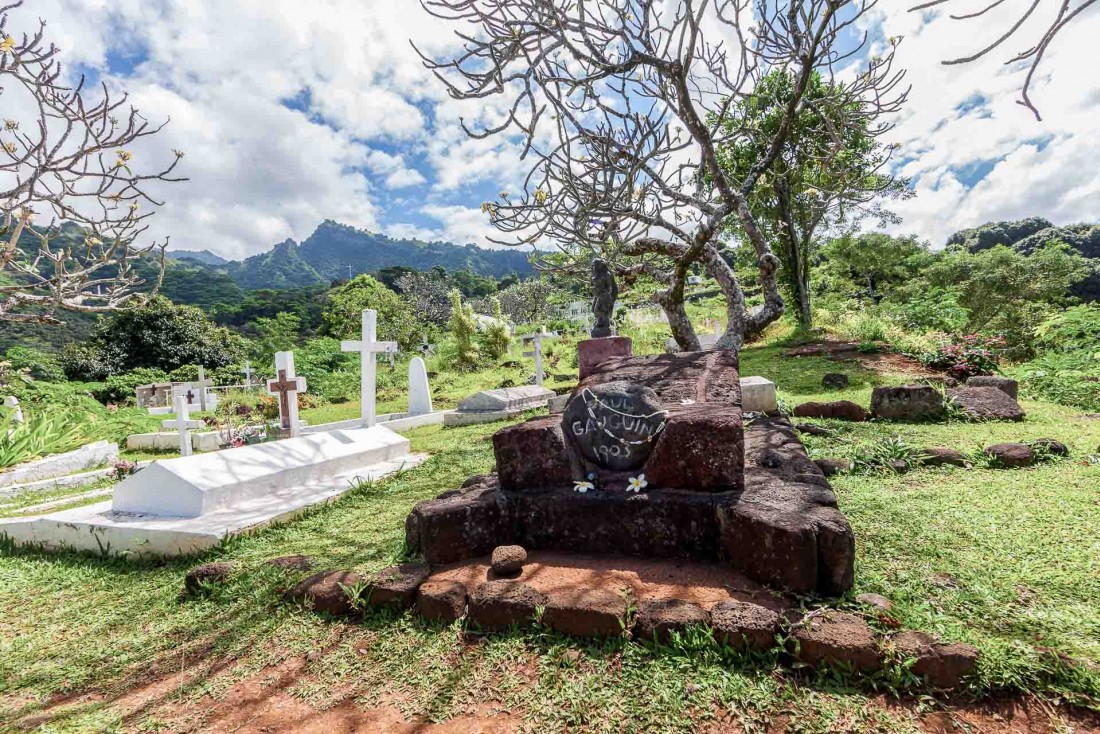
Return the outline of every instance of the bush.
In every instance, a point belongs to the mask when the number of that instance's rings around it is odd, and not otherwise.
[[[507,354],[511,341],[511,336],[507,327],[503,321],[503,315],[499,301],[494,297],[490,299],[493,316],[497,321],[489,325],[482,336],[481,343],[487,355],[492,359],[497,360],[501,359]]]
[[[42,411],[35,411],[26,416],[25,423],[14,423],[14,414],[0,417],[0,470],[35,459],[72,450],[83,444],[84,438],[80,425],[72,421],[68,415],[50,413]]]
[[[17,370],[27,369],[33,379],[51,382],[63,382],[66,378],[61,362],[57,355],[51,354],[37,349],[17,346],[7,350],[5,358],[10,364],[12,369]]]
[[[950,375],[959,379],[965,379],[971,376],[992,374],[998,370],[1001,352],[1004,347],[1004,341],[1001,337],[972,334],[950,342],[943,343],[935,350],[921,355],[920,361],[927,367],[946,371]]]
[[[154,369],[138,369],[127,373],[110,377],[98,388],[93,390],[93,394],[97,400],[105,404],[133,404],[136,400],[136,386],[169,381],[169,375],[160,370]]]

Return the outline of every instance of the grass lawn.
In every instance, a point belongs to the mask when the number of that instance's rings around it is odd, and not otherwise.
[[[227,543],[209,558],[240,561],[242,570],[225,586],[200,599],[178,599],[188,561],[141,563],[72,554],[42,554],[3,548],[0,562],[0,730],[39,727],[48,732],[200,730],[218,723],[231,705],[244,729],[242,691],[279,701],[285,715],[322,723],[333,712],[390,710],[435,721],[497,714],[510,730],[620,732],[690,731],[897,732],[929,730],[943,706],[968,708],[965,697],[941,703],[910,690],[899,703],[890,696],[897,674],[855,680],[841,673],[815,674],[783,666],[774,654],[750,661],[720,648],[701,632],[661,650],[619,640],[596,645],[543,631],[472,639],[407,615],[376,615],[359,622],[330,622],[282,601],[282,593],[298,576],[262,565],[265,559],[295,553],[311,554],[321,565],[373,572],[403,556],[404,518],[413,505],[492,467],[490,435],[501,423],[452,429],[426,428],[412,432],[413,449],[434,454],[423,466],[372,487],[362,488],[294,522]],[[852,455],[864,443],[895,435],[916,446],[950,446],[966,450],[999,441],[1051,436],[1071,446],[1073,457],[1024,470],[921,469],[902,475],[843,475],[832,482],[857,537],[856,593],[879,592],[895,602],[892,614],[906,626],[972,643],[981,650],[980,667],[968,693],[990,701],[1003,694],[1028,694],[1045,732],[1070,724],[1091,732],[1065,702],[1100,710],[1100,463],[1087,461],[1100,447],[1100,421],[1055,405],[1025,402],[1026,423],[921,425],[835,424],[836,436],[806,440],[815,457]],[[867,403],[872,385],[902,378],[816,357],[789,358],[774,344],[745,351],[742,372],[776,378],[788,403],[844,397]],[[822,394],[819,379],[828,371],[845,371],[853,377],[850,389]],[[997,730],[988,716],[971,731]]]

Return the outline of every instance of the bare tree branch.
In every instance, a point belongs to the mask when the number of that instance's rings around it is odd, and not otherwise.
[[[0,8],[0,94],[14,118],[3,119],[0,134],[0,270],[11,284],[0,285],[0,320],[59,324],[58,311],[101,313],[141,302],[158,291],[163,277],[165,241],[140,246],[134,243],[146,232],[148,219],[161,203],[149,195],[148,184],[155,181],[173,182],[186,180],[173,174],[183,154],[176,150],[169,165],[147,172],[138,168],[132,145],[156,134],[168,123],[154,125],[102,83],[94,101],[86,94],[83,76],[72,86],[66,82],[56,46],[45,42],[45,22],[39,21],[37,31],[18,40],[8,30],[9,14],[23,5],[21,0]],[[160,265],[155,283],[143,293],[137,290],[148,285],[133,266],[142,257]],[[34,119],[18,119],[23,106]]]

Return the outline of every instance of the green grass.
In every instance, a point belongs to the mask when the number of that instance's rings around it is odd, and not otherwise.
[[[268,666],[313,653],[287,693],[321,708],[349,699],[362,706],[396,705],[407,715],[442,720],[489,705],[524,720],[532,731],[694,731],[708,723],[732,721],[752,731],[779,720],[788,731],[914,731],[912,707],[884,707],[878,694],[900,681],[895,672],[872,680],[809,674],[782,668],[774,655],[755,660],[740,659],[698,633],[660,650],[618,640],[601,644],[566,639],[546,631],[493,636],[476,643],[410,615],[376,615],[357,623],[326,621],[282,601],[282,593],[297,577],[262,566],[264,559],[294,553],[312,554],[322,566],[374,572],[402,556],[405,517],[413,505],[492,467],[490,436],[501,424],[452,428],[428,427],[411,432],[414,450],[433,454],[422,467],[358,491],[291,523],[228,542],[208,557],[239,561],[242,570],[225,586],[200,599],[179,600],[183,573],[194,561],[134,562],[76,554],[46,554],[8,548],[0,563],[0,725],[43,714],[47,732],[153,729],[174,717],[194,715],[236,681],[260,675]],[[977,447],[986,443],[1051,436],[1070,445],[1074,458],[1024,470],[919,469],[903,475],[839,476],[833,483],[857,536],[856,593],[876,591],[895,601],[893,614],[906,626],[973,643],[982,653],[971,694],[1023,691],[1100,708],[1100,466],[1084,463],[1100,444],[1100,422],[1063,407],[1029,401],[1025,423],[920,425],[838,424],[835,437],[806,439],[814,456],[843,456],[876,437],[900,436],[917,446]],[[866,404],[873,384],[901,380],[816,357],[785,358],[786,345],[773,343],[745,351],[742,372],[773,377],[788,402],[846,397]],[[119,698],[156,677],[182,673],[153,700],[132,714]],[[823,392],[819,379],[830,370],[851,374],[851,388]],[[451,382],[455,395],[469,389],[464,376]]]

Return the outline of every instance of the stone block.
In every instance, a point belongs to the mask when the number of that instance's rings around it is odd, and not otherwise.
[[[920,460],[921,465],[934,467],[943,466],[947,466],[966,467],[968,463],[965,455],[961,452],[954,449],[939,447],[925,449],[921,452],[923,456]]]
[[[702,403],[739,406],[742,401],[736,358],[729,351],[721,350],[630,357],[609,359],[590,375],[583,377],[579,387],[613,381],[629,381],[652,388],[666,407]]]
[[[272,567],[288,571],[308,571],[313,569],[315,564],[311,556],[299,554],[283,556],[266,561],[265,564]]]
[[[426,564],[408,563],[385,568],[368,581],[363,600],[372,607],[394,606],[404,609],[413,606],[419,586],[427,580],[430,575],[430,570]]]
[[[742,399],[741,408],[743,412],[764,413],[772,413],[778,411],[778,403],[776,387],[775,383],[763,377],[757,376],[751,376],[740,379],[740,387]]]
[[[441,579],[430,579],[420,586],[417,592],[416,608],[419,615],[428,620],[441,622],[448,624],[462,617],[465,613],[467,601],[467,590],[464,584],[457,581]]]
[[[682,633],[690,626],[707,624],[709,620],[708,613],[700,607],[689,602],[677,599],[658,599],[640,602],[634,629],[637,636],[644,639],[662,642],[668,642],[673,632]]]
[[[446,412],[443,416],[444,427],[455,427],[496,422],[514,419],[521,416],[524,410],[468,412],[454,411]]]
[[[781,627],[781,617],[775,612],[757,604],[736,600],[730,600],[719,603],[712,608],[709,615],[709,621],[717,641],[739,651],[748,650],[766,650],[776,645],[776,639]]]
[[[594,372],[600,364],[612,358],[632,357],[632,341],[629,337],[619,336],[612,336],[585,340],[577,343],[578,357],[579,378],[583,379]]]
[[[990,387],[999,389],[1014,400],[1018,400],[1019,394],[1019,388],[1017,380],[1000,376],[973,376],[966,381],[965,386],[969,388],[978,387]]]
[[[494,549],[491,556],[490,573],[496,577],[509,577],[517,575],[521,572],[527,559],[527,551],[520,545],[504,545]]]
[[[336,616],[351,614],[354,610],[352,600],[348,592],[363,582],[363,578],[357,574],[347,571],[328,570],[319,572],[299,582],[288,594],[288,598],[297,602],[310,605],[315,612],[326,613]]]
[[[734,491],[742,488],[744,479],[744,428],[741,408],[700,403],[670,409],[664,430],[658,439],[644,468],[648,480],[652,486],[711,491]]]
[[[963,643],[940,643],[932,636],[923,632],[908,631],[900,633],[891,639],[891,645],[902,660],[915,660],[911,668],[912,672],[924,678],[934,689],[951,690],[959,687],[963,680],[975,670],[979,651],[971,645]]]
[[[821,470],[825,477],[830,477],[842,473],[850,471],[851,467],[851,461],[847,459],[823,458],[814,461],[815,465]]]
[[[556,415],[535,418],[515,426],[507,427],[495,433],[492,439],[501,486],[506,489],[517,490],[524,488],[572,484],[572,476],[569,454],[560,419]]]
[[[1017,468],[1029,466],[1035,462],[1036,455],[1033,449],[1026,444],[1009,442],[990,446],[984,449],[984,453],[997,465],[1006,468]]]
[[[438,565],[488,554],[498,545],[518,542],[514,505],[507,495],[499,491],[495,483],[479,484],[434,500],[419,503],[408,517],[406,523],[406,543],[411,552],[421,552],[428,563]]]
[[[841,389],[849,387],[849,377],[843,373],[826,373],[822,379],[822,386],[826,388],[835,389]]]
[[[795,627],[791,636],[792,652],[802,661],[814,667],[843,665],[860,672],[872,672],[880,669],[882,664],[881,653],[873,631],[862,618],[852,614],[835,611],[829,611],[823,614],[815,615]]]
[[[189,570],[185,576],[184,585],[185,592],[192,594],[200,592],[206,584],[221,584],[228,580],[235,568],[235,564],[228,562],[212,562],[202,564]]]
[[[538,607],[546,606],[548,599],[545,594],[522,582],[507,580],[493,580],[481,584],[470,593],[468,605],[470,620],[484,631],[501,631],[509,629],[513,625],[524,626],[532,623]]]
[[[1015,399],[1001,389],[994,387],[971,387],[969,381],[966,387],[947,391],[948,397],[957,405],[973,420],[983,421],[994,420],[1019,421],[1024,419],[1026,414]]]
[[[575,392],[567,405],[561,420],[562,428],[574,449],[591,465],[617,471],[627,471],[636,469],[644,464],[665,425],[668,412],[652,388],[626,381],[611,381],[582,387]]]
[[[872,391],[871,412],[874,417],[885,420],[914,421],[941,420],[945,414],[944,396],[936,388],[926,385],[908,385],[893,387],[877,387]]]
[[[869,412],[861,406],[851,401],[842,400],[829,402],[806,402],[795,407],[793,413],[794,417],[813,418],[824,418],[856,422],[865,422],[870,416]]]
[[[550,627],[564,634],[581,637],[617,637],[623,633],[627,610],[627,601],[624,596],[611,590],[596,589],[581,593],[551,594],[546,605],[542,621]]]
[[[521,534],[519,541],[527,549],[572,551],[582,553],[622,554],[645,557],[714,558],[716,553],[717,524],[712,496],[700,493],[653,490],[639,494],[597,491],[581,494],[565,487],[531,491],[514,495],[517,525]]]

